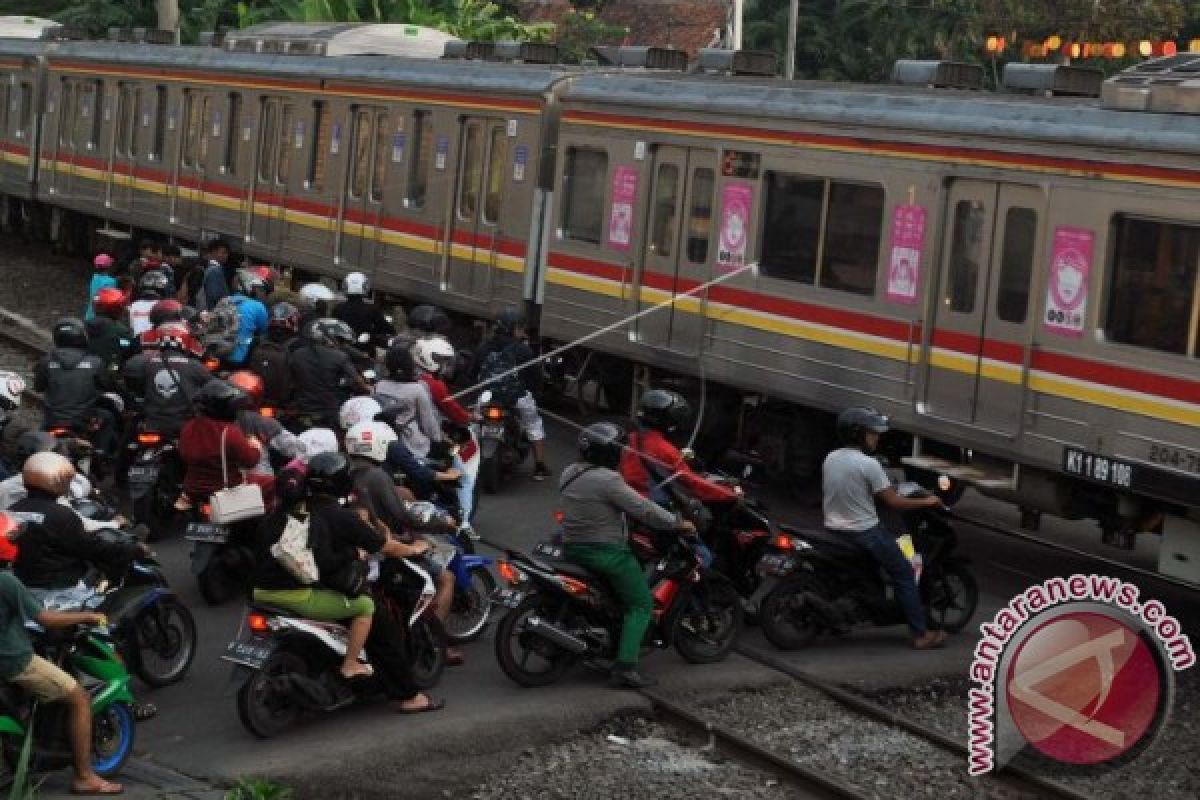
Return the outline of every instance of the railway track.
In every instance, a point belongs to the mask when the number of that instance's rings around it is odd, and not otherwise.
[[[651,702],[658,722],[675,729],[694,740],[705,741],[707,749],[747,766],[776,776],[804,797],[859,799],[879,796],[868,789],[877,776],[853,765],[842,772],[803,763],[716,721],[714,714],[651,690],[642,690],[641,694]],[[739,654],[762,666],[784,675],[797,684],[820,693],[837,704],[844,713],[846,730],[861,727],[864,723],[880,725],[930,746],[959,762],[964,776],[967,768],[967,750],[966,745],[937,730],[915,723],[845,689],[816,677],[756,648],[740,644],[736,649]],[[972,780],[973,796],[1056,798],[1062,800],[1087,800],[1089,795],[1021,768],[1010,766],[990,775]]]

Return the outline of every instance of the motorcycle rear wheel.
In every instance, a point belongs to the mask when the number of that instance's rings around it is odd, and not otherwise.
[[[953,565],[936,576],[932,576],[926,588],[928,595],[927,614],[931,628],[943,630],[949,633],[957,633],[964,629],[975,613],[979,600],[979,589],[976,579],[966,566]]]
[[[788,577],[771,590],[762,603],[759,616],[759,623],[767,640],[776,647],[783,650],[797,650],[811,645],[823,627],[804,606],[802,596],[807,593],[821,594],[821,587],[806,575]]]
[[[470,584],[463,587],[456,587],[450,613],[445,625],[450,643],[463,644],[477,640],[486,629],[491,617],[491,606],[489,599],[497,584],[487,567],[479,566],[470,571]]]
[[[524,627],[525,620],[530,616],[543,612],[546,599],[534,593],[524,600],[501,619],[494,636],[495,648],[498,663],[507,676],[520,686],[530,688],[550,685],[559,680],[575,660],[573,656],[545,639],[527,632]],[[547,666],[541,669],[530,669],[531,655]],[[514,647],[518,648],[520,652],[514,652]]]
[[[488,494],[497,494],[499,490],[501,473],[501,460],[498,454],[491,457],[481,459],[479,467],[478,482]]]
[[[300,714],[299,707],[281,686],[281,679],[292,673],[307,674],[308,670],[304,659],[296,653],[280,649],[271,655],[260,670],[251,673],[239,689],[237,697],[237,704],[239,719],[248,731],[259,738],[270,738],[282,732],[292,725]]]
[[[681,601],[691,604],[675,617],[673,636],[674,647],[681,657],[690,663],[714,663],[724,660],[733,648],[744,625],[744,611],[741,598],[731,583],[723,582],[710,582],[693,590],[690,596]]]
[[[444,627],[440,620],[430,612],[419,618],[410,630],[411,642],[412,675],[414,682],[420,690],[429,690],[438,684],[447,664],[447,654],[448,638]]]
[[[196,625],[191,612],[176,598],[167,598],[143,610],[134,622],[134,635],[136,639],[136,674],[149,686],[158,688],[180,681],[186,674],[195,656],[197,641]]]

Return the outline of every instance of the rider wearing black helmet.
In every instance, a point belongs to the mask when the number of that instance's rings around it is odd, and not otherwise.
[[[822,479],[824,526],[844,536],[871,554],[888,573],[911,630],[915,649],[927,649],[940,646],[945,640],[945,632],[928,630],[912,567],[896,543],[895,537],[880,521],[876,508],[877,502],[901,512],[939,506],[940,502],[936,497],[904,498],[897,493],[879,461],[872,457],[881,436],[889,430],[888,418],[871,407],[859,406],[846,409],[837,418],[837,434],[842,446],[828,455],[823,464]]]
[[[357,371],[346,349],[354,345],[354,332],[342,321],[331,318],[320,318],[301,328],[302,343],[292,351],[289,360],[291,382],[295,390],[294,406],[301,415],[312,417],[318,427],[339,428],[339,411],[343,403],[356,394],[370,394],[370,388]]]
[[[111,455],[116,445],[116,420],[110,411],[100,405],[103,392],[111,388],[112,380],[107,373],[107,365],[101,358],[87,353],[88,339],[83,321],[77,318],[65,318],[58,321],[53,328],[54,349],[37,363],[34,373],[34,388],[45,395],[44,427],[66,426],[78,432],[87,434],[98,451],[105,455]]]
[[[640,674],[637,668],[643,637],[652,617],[653,601],[639,563],[627,542],[625,515],[630,516],[649,528],[693,534],[696,530],[688,521],[680,522],[668,511],[644,498],[628,485],[615,470],[621,460],[625,437],[624,431],[615,424],[602,422],[590,425],[581,431],[577,443],[582,460],[567,467],[562,474],[559,487],[562,497],[564,552],[568,559],[604,577],[615,593],[624,610],[624,618],[616,662],[612,669],[611,679],[614,685],[637,688],[652,685],[655,681]]]
[[[409,328],[422,334],[447,336],[452,326],[449,316],[441,309],[429,304],[422,304],[413,308],[407,316],[407,323]]]
[[[691,418],[691,406],[678,392],[662,389],[653,389],[644,393],[639,402],[636,416],[638,428],[631,436],[620,466],[622,477],[641,494],[665,506],[672,505],[667,486],[671,483],[676,483],[693,497],[705,503],[731,503],[739,496],[736,488],[706,480],[689,466],[682,452],[669,438],[684,431]]]
[[[550,474],[545,462],[545,430],[534,396],[541,383],[541,370],[527,341],[528,337],[524,315],[514,309],[504,309],[497,317],[492,337],[483,343],[477,351],[473,361],[474,381],[485,384],[493,394],[509,398],[517,412],[523,430],[531,445],[535,460],[534,480],[545,480]]]

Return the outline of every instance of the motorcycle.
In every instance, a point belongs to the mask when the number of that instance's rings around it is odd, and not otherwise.
[[[348,631],[342,624],[303,619],[285,610],[253,603],[244,621],[250,637],[246,638],[240,628],[235,639],[230,642],[222,659],[234,665],[233,680],[242,680],[237,696],[238,715],[245,729],[261,738],[274,737],[293,724],[302,712],[329,713],[378,694],[380,687],[376,677],[348,682],[340,675],[340,666],[345,654]],[[401,617],[408,622],[414,680],[421,690],[435,686],[446,664],[445,633],[431,609],[436,589],[431,574],[406,558],[386,561],[376,586],[376,598],[408,612]]]
[[[508,610],[495,631],[495,651],[502,670],[516,683],[527,688],[554,684],[577,661],[598,669],[607,669],[615,658],[623,617],[619,605],[604,581],[586,569],[563,559],[563,549],[552,542],[538,545],[532,556],[510,551],[497,567],[508,586],[496,589],[491,602]],[[685,660],[691,663],[711,663],[723,660],[733,647],[743,624],[743,610],[735,589],[725,577],[704,567],[693,538],[673,535],[662,550],[650,543],[659,557],[649,578],[654,604],[653,620],[647,634],[648,644],[662,648],[673,646]]]
[[[780,649],[793,650],[809,646],[821,632],[843,633],[858,626],[885,627],[904,623],[905,619],[883,570],[870,554],[837,533],[818,529],[798,529],[781,525],[783,532],[773,540],[772,548],[758,563],[763,576],[776,582],[762,602],[760,620],[766,638]],[[941,511],[925,509],[900,514],[898,524],[888,524],[889,530],[902,530],[912,537],[918,589],[931,627],[953,633],[963,630],[978,606],[979,590],[967,558],[956,553],[957,534]],[[912,498],[930,496],[930,492],[914,483],[901,483],[895,488],[901,496]]]
[[[208,505],[193,511],[193,519],[186,524],[185,539],[192,541],[191,558],[192,573],[196,576],[199,591],[208,605],[219,605],[248,590],[255,565],[253,538],[259,519],[253,519],[230,525],[221,525],[209,521]]]
[[[131,502],[131,512],[134,522],[146,524],[150,532],[149,541],[160,539],[169,531],[175,513],[174,506],[182,488],[183,467],[178,455],[178,443],[143,423],[128,446],[130,453],[130,465],[127,472],[127,484]]]
[[[466,536],[455,533],[442,535],[450,543],[444,551],[439,543],[429,556],[442,564],[455,578],[454,594],[450,612],[445,624],[447,637],[452,644],[464,644],[477,640],[485,631],[490,621],[492,606],[489,600],[498,584],[489,569],[495,560],[466,551],[463,542],[471,542]]]
[[[479,399],[479,417],[476,436],[479,442],[480,456],[478,480],[484,490],[490,494],[498,493],[503,475],[513,470],[525,461],[531,450],[530,443],[524,434],[514,408],[499,402],[491,390],[484,390]]]
[[[130,677],[117,654],[107,641],[105,632],[80,626],[64,630],[46,631],[33,622],[26,627],[35,634],[35,650],[76,678],[90,695],[93,720],[92,767],[101,776],[107,778],[119,773],[132,753],[136,734],[135,718],[131,706],[134,700],[129,688]],[[13,684],[0,684],[0,745],[9,768],[15,771],[29,727],[33,726],[30,772],[45,772],[69,766],[72,762],[68,720],[69,709],[62,703],[42,704]]]
[[[102,565],[86,577],[79,586],[61,590],[36,591],[46,608],[64,611],[91,610],[106,614],[111,626],[111,634],[120,655],[129,669],[151,687],[162,687],[181,681],[189,669],[197,650],[197,635],[195,621],[188,609],[170,588],[166,576],[157,561],[149,557],[141,557],[120,565]],[[138,538],[130,533],[110,529],[96,532],[92,535],[127,540]]]

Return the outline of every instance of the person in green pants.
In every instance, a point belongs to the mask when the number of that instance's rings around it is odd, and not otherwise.
[[[642,642],[653,615],[653,600],[638,561],[628,544],[626,514],[649,528],[695,535],[695,528],[690,521],[681,520],[628,486],[616,470],[625,445],[625,432],[617,425],[603,422],[590,425],[581,431],[577,444],[583,460],[570,465],[563,471],[559,485],[562,497],[564,553],[567,559],[606,578],[620,602],[624,615],[616,661],[613,665],[610,680],[612,685],[623,688],[641,688],[654,685],[656,681],[639,673],[638,664]]]

